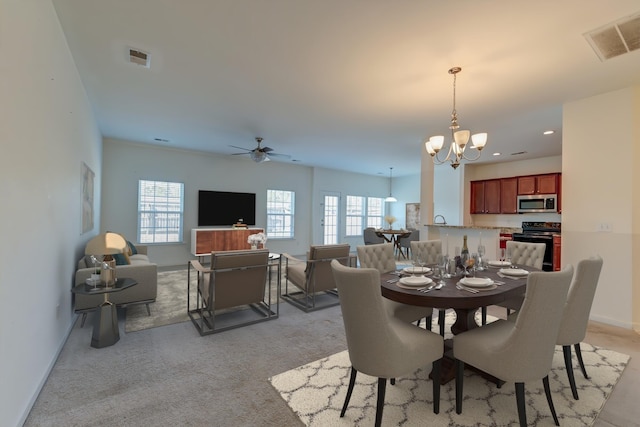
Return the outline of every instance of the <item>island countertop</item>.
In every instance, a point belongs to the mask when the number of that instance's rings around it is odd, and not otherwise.
[[[523,228],[515,227],[493,226],[472,225],[474,226],[457,225],[441,224],[425,224],[425,226],[432,227],[459,229],[485,230],[495,230],[502,234],[521,233]]]

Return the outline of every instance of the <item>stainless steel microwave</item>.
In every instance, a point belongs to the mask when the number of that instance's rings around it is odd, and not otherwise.
[[[556,212],[557,212],[557,195],[553,194],[539,195],[517,195],[517,212],[521,213]]]

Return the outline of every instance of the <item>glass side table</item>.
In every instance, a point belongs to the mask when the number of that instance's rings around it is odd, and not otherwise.
[[[108,298],[110,293],[121,291],[137,284],[136,280],[129,278],[118,278],[112,286],[108,287],[95,287],[86,283],[75,286],[72,290],[72,293],[89,295],[100,294],[104,294],[104,300],[97,308],[97,316],[94,322],[93,334],[92,335],[91,346],[95,348],[101,348],[113,345],[119,340],[119,331],[116,305],[109,301]]]

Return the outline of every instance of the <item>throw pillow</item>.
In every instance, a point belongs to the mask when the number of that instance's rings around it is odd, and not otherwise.
[[[113,254],[112,256],[115,261],[116,261],[116,265],[129,265],[130,263],[126,254]]]
[[[129,255],[133,255],[138,254],[137,248],[135,246],[132,242],[128,241],[127,242],[127,243],[129,247],[129,251],[130,251]]]

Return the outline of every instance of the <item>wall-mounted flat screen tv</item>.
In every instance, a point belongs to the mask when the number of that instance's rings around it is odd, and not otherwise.
[[[198,219],[198,226],[230,226],[240,221],[248,225],[255,225],[256,209],[256,197],[255,193],[224,192],[218,191],[199,190]]]

